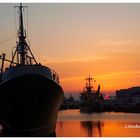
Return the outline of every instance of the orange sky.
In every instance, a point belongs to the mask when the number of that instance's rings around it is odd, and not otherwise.
[[[85,77],[89,74],[95,78],[96,82],[94,83],[95,85],[95,89],[97,89],[97,85],[100,84],[102,92],[107,93],[114,93],[116,89],[125,88],[127,88],[133,86],[138,86],[139,84],[140,74],[140,70],[139,72],[140,67],[138,64],[140,53],[115,53],[111,54],[108,54],[108,57],[100,58],[93,60],[95,59],[86,60],[80,59],[82,60],[71,60],[59,61],[47,63],[50,67],[54,68],[59,74],[61,79],[61,83],[64,88],[65,91],[70,91],[68,92],[75,91],[80,92],[83,88],[85,84]]]
[[[104,93],[115,93],[115,89],[126,88],[133,86],[140,86],[140,64],[139,66],[140,55],[140,4],[71,4],[55,4],[29,4],[23,4],[29,6],[29,22],[29,31],[27,41],[30,40],[30,46],[38,61],[41,61],[45,65],[49,66],[57,72],[60,77],[60,81],[65,93],[78,93],[83,90],[85,83],[85,79],[89,74],[96,79],[95,88],[96,89],[98,84],[102,85],[100,90]],[[0,35],[0,42],[1,42],[10,36],[16,33],[15,26],[15,15],[13,8],[16,4],[0,4],[0,18],[3,19],[0,23],[1,30]],[[0,52],[7,52],[10,54],[12,49],[15,45],[15,37],[7,42],[0,45]]]

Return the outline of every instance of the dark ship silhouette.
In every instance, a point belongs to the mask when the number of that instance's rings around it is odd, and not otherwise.
[[[98,87],[97,91],[94,90],[92,84],[91,86],[91,81],[95,79],[91,77],[90,78],[90,74],[88,78],[86,78],[87,82],[85,87],[84,88],[83,92],[80,93],[80,103],[79,108],[80,106],[80,112],[86,113],[97,112],[101,112],[103,108],[102,105],[102,103],[104,99],[103,100],[103,96],[100,92],[100,85],[98,85]]]
[[[19,19],[18,40],[15,51],[12,56],[12,60],[7,60],[4,53],[0,57],[2,61],[1,67],[0,80],[0,119],[3,124],[6,128],[5,129],[5,133],[9,136],[52,136],[55,132],[57,117],[58,112],[64,96],[63,90],[59,84],[59,78],[57,74],[52,70],[48,67],[44,66],[37,62],[31,51],[29,46],[26,41],[26,32],[23,26],[23,11],[24,5],[23,7],[21,3],[18,7]],[[4,62],[9,63],[9,66],[5,69]]]

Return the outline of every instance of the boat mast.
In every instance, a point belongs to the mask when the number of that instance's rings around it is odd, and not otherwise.
[[[23,8],[21,3],[20,2],[19,11],[19,34],[18,35],[19,41],[18,48],[19,46],[18,51],[18,52],[20,55],[20,63],[21,65],[25,65],[25,58],[27,53],[26,42],[25,40],[26,36],[24,33],[23,20],[22,8]]]
[[[93,80],[92,76],[91,78],[89,74],[89,77],[85,79],[88,81],[88,87],[91,87],[91,81]]]
[[[24,30],[23,19],[23,8],[28,7],[26,6],[22,6],[21,2],[20,5],[21,6],[16,6],[19,10],[19,22],[18,37],[19,41],[17,42],[17,46],[15,51],[12,57],[12,60],[10,65],[11,67],[13,63],[14,65],[14,61],[16,54],[17,56],[17,64],[20,65],[30,65],[34,62],[31,61],[33,60],[36,65],[37,63],[37,62],[31,51],[29,46],[26,41],[26,30]]]

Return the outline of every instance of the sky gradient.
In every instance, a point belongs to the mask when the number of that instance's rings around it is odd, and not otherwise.
[[[85,83],[85,79],[89,74],[96,79],[95,88],[96,89],[98,84],[102,85],[100,90],[104,93],[114,93],[118,89],[131,87],[140,85],[140,67],[139,63],[140,59],[140,4],[79,4],[55,4],[37,4],[29,3],[22,5],[28,6],[28,33],[31,48],[37,59],[39,61],[55,70],[60,75],[60,81],[65,93],[78,93],[83,90]],[[0,25],[1,29],[0,34],[0,52],[6,52],[11,53],[12,49],[15,45],[16,38],[14,37],[5,43],[1,43],[2,41],[16,33],[15,25],[19,24],[15,20],[15,12],[13,7],[18,4],[10,3],[12,4],[4,4],[0,3]],[[27,22],[27,18],[25,19],[25,26]],[[26,11],[24,15],[27,15]]]

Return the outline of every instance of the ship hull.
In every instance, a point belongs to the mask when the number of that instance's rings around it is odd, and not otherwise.
[[[100,112],[104,112],[99,108],[94,108],[84,107],[80,107],[80,112],[83,113],[87,113]]]
[[[93,105],[80,105],[79,109],[80,107],[80,110],[81,113],[86,113],[99,112],[103,112],[103,108],[102,108],[101,104],[97,103]]]
[[[18,76],[0,84],[0,118],[3,123],[4,123],[7,136],[52,136],[52,134],[54,134],[55,130],[58,112],[63,99],[63,91],[60,85],[48,78],[39,75],[33,74],[28,74],[30,75],[26,75]]]

